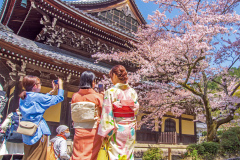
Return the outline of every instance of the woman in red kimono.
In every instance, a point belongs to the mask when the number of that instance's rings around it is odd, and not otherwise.
[[[95,86],[95,74],[89,71],[82,72],[80,79],[80,90],[73,95],[72,100],[71,110],[72,114],[73,124],[75,131],[73,146],[73,151],[71,159],[74,160],[96,160],[97,156],[102,144],[102,140],[101,136],[97,134],[97,130],[100,120],[102,106],[103,98],[103,94],[98,93],[93,90]],[[88,108],[88,102],[90,107],[95,105],[94,116],[91,120],[89,114],[92,110]]]

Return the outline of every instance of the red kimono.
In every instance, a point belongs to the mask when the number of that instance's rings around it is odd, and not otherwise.
[[[98,111],[98,116],[99,116],[97,120],[93,122],[89,122],[79,123],[73,122],[74,124],[75,132],[73,146],[73,151],[71,159],[74,160],[96,160],[97,156],[102,144],[102,137],[97,134],[98,127],[100,120],[102,107],[103,99],[103,95],[96,92],[92,89],[80,89],[76,94],[75,92],[72,98],[72,104],[78,102],[91,102],[96,104],[96,108]]]

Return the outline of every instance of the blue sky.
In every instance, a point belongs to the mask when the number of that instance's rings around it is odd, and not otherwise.
[[[154,11],[158,8],[157,5],[156,5],[153,3],[145,3],[141,0],[135,0],[136,3],[139,8],[139,9],[141,12],[146,21],[148,22],[147,18],[148,14],[152,14],[153,12]],[[0,0],[0,9],[2,6],[3,0]]]
[[[147,23],[151,22],[147,19],[148,15],[152,15],[155,10],[158,9],[158,5],[155,4],[151,2],[147,3],[145,3],[141,0],[135,0],[136,3],[141,13],[147,22]]]

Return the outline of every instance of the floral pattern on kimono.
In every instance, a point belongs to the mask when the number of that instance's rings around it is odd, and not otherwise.
[[[117,83],[115,86],[109,89],[105,92],[103,104],[102,109],[102,113],[101,120],[99,125],[98,134],[104,137],[110,136],[109,137],[109,149],[108,151],[110,160],[120,160],[118,159],[127,160],[133,160],[134,158],[134,147],[136,135],[135,136],[136,124],[136,117],[114,117],[113,110],[113,104],[118,107],[122,107],[120,101],[121,100],[133,100],[135,105],[130,107],[134,112],[135,116],[138,112],[139,108],[139,104],[137,100],[138,98],[136,91],[127,84],[125,84]]]

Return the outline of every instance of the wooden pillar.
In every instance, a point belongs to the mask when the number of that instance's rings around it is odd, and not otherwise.
[[[6,95],[8,99],[7,103],[6,103],[5,107],[2,112],[2,117],[3,115],[2,121],[4,121],[7,116],[9,101],[10,93],[11,85],[8,83],[6,94]]]
[[[70,73],[69,75],[65,75],[66,79],[65,77],[64,88],[64,100],[62,104],[61,109],[60,124],[62,124],[66,125],[71,129],[72,124],[71,115],[71,111],[70,106],[71,98],[68,97],[68,91],[69,91],[71,87],[70,86],[70,81],[72,77],[72,76]]]
[[[62,103],[61,108],[60,123],[62,125],[68,125],[68,118],[69,118],[68,116],[69,106],[67,94],[68,94],[67,82],[65,82],[64,85],[64,101]]]
[[[198,142],[197,141],[197,130],[196,121],[194,121],[194,137],[195,137],[194,143]],[[196,119],[196,116],[194,116],[194,120]]]
[[[183,143],[182,140],[182,117],[180,115],[179,120],[179,142],[176,143]]]
[[[12,112],[15,112],[16,110],[19,106],[19,94],[20,94],[22,90],[21,87],[21,83],[20,81],[16,81],[14,86],[15,86],[14,92],[13,93],[13,97],[10,98],[12,98],[10,102],[8,113],[8,114]]]
[[[10,113],[13,112],[17,111],[16,110],[19,106],[19,95],[22,91],[21,81],[21,77],[24,75],[26,66],[26,63],[24,62],[15,61],[7,60],[6,63],[11,69],[11,71],[9,71],[9,76],[8,83],[9,85],[7,93],[8,101],[3,112],[5,117],[6,116]]]
[[[168,148],[168,160],[172,160],[171,148]]]

